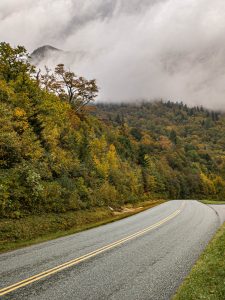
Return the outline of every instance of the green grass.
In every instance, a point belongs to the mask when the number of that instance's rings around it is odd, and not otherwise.
[[[206,199],[208,200],[201,200],[199,201],[205,204],[225,204],[225,201],[210,200]]]
[[[111,211],[106,207],[87,210],[70,212],[58,214],[54,214],[52,213],[25,217],[20,219],[0,219],[0,252],[3,252],[39,243],[82,231],[121,219],[132,215],[165,202],[162,200],[157,200],[153,201],[147,201],[139,203],[133,206],[129,205],[132,210],[116,214]]]
[[[196,300],[200,299],[215,300],[225,300],[225,222],[215,236],[209,244],[193,268],[191,272],[184,282],[178,290],[176,295],[174,296],[173,300]]]

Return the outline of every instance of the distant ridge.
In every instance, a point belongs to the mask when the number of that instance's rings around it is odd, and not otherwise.
[[[50,45],[45,45],[40,47],[39,47],[32,52],[31,55],[31,59],[33,63],[37,64],[44,60],[48,57],[52,55],[63,53],[64,51],[60,49],[54,47]]]
[[[73,66],[85,57],[85,52],[78,51],[74,52],[62,50],[57,48],[50,45],[44,45],[40,47],[39,47],[32,52],[30,56],[31,58],[31,63],[41,68],[42,68],[46,65],[51,68],[53,68],[58,64],[62,63],[66,65],[68,69],[69,68],[73,65]]]

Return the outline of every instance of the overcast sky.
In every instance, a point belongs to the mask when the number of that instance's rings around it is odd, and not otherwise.
[[[162,98],[166,100],[181,101],[191,105],[203,105],[209,108],[225,109],[225,0],[219,0],[60,0],[0,0],[0,40],[9,42],[13,45],[22,44],[30,51],[40,46],[47,44],[75,53],[68,61],[72,70],[89,78],[96,78],[101,89],[99,99],[106,101],[135,101],[139,99],[149,99]]]

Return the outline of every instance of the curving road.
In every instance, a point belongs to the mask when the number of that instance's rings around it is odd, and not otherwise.
[[[193,200],[184,201],[179,200],[169,202],[122,220],[83,232],[0,255],[0,295],[5,299],[74,299],[85,300],[92,299],[96,300],[107,299],[142,299],[151,300],[170,299],[218,227],[220,223],[219,216],[213,208]]]

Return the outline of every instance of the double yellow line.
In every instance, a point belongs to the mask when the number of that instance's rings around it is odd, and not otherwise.
[[[89,253],[82,256],[74,259],[62,264],[35,275],[11,285],[4,288],[0,289],[0,296],[2,296],[14,291],[20,288],[28,285],[34,282],[54,274],[68,268],[78,264],[99,254],[109,250],[118,246],[124,243],[140,236],[158,227],[172,219],[176,217],[181,212],[184,205],[184,201],[180,208],[170,215],[162,220],[142,230],[137,232],[117,241],[107,245]]]

